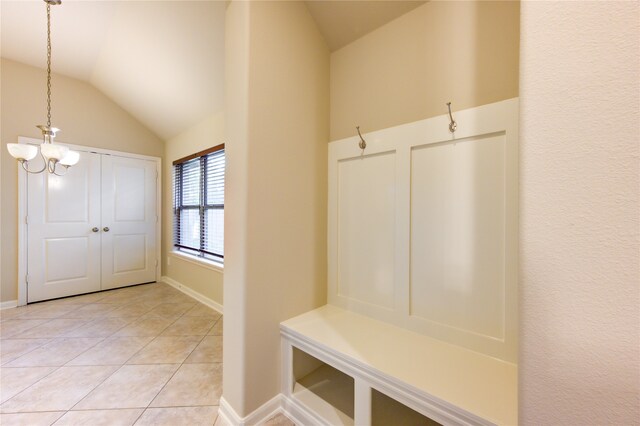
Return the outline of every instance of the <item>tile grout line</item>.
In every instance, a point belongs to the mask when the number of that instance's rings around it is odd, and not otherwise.
[[[62,366],[57,366],[59,367],[56,367],[50,372],[22,390],[14,395],[10,398],[0,404],[0,414],[4,414],[6,413],[2,413],[2,405],[3,405],[27,390],[36,384],[52,374],[62,368]],[[19,367],[14,367],[17,368],[21,368]],[[24,368],[28,368],[30,367],[26,367]]]
[[[2,402],[0,406],[14,398],[26,391],[41,381],[48,377],[68,364],[71,360],[64,364],[60,366],[50,366],[55,368],[49,373],[37,380],[33,383],[10,398],[6,401]],[[53,342],[57,338],[61,337],[54,337],[49,340],[31,351],[23,354],[12,360],[7,362],[8,363],[15,361],[24,356]],[[97,342],[92,346],[86,350],[81,353],[84,353],[99,344],[107,338],[103,338],[103,339]],[[0,368],[30,368],[28,367],[4,367],[0,364]],[[77,327],[68,331],[72,331],[86,324],[85,322]],[[78,357],[76,355],[72,360]],[[66,337],[62,337],[63,339]],[[81,354],[77,355],[80,356]]]
[[[17,367],[7,367],[3,364],[7,364],[16,360],[21,357],[30,353],[46,345],[51,342],[54,338],[50,338],[52,339],[46,339],[46,341],[40,345],[17,356],[17,357],[3,363],[0,363],[0,368],[19,368]],[[11,339],[14,340],[38,340],[36,339]],[[11,351],[10,353],[5,354],[5,356],[10,355],[11,355]],[[1,347],[1,343],[0,341],[0,345]]]
[[[85,395],[75,404],[70,408],[66,410],[67,412],[74,411],[73,409],[85,399],[91,393],[101,385],[107,380],[115,374],[122,369],[123,366],[127,365],[127,362],[132,358],[143,350],[150,344],[158,337],[160,337],[160,334],[163,332],[177,321],[184,316],[186,312],[181,315],[177,317],[176,318],[173,322],[171,322],[164,328],[159,332],[159,334],[154,337],[146,344],[136,352],[128,358],[127,359],[124,363],[119,365],[117,369],[114,372],[93,388]],[[156,307],[152,308],[147,312],[141,316],[136,319],[139,319],[143,317],[143,316],[148,314],[151,310],[156,309],[154,308]],[[140,414],[142,415],[146,409],[147,408],[143,408],[143,412]],[[130,336],[133,337],[146,337],[144,336]],[[152,400],[153,401],[157,395],[157,393]],[[142,365],[150,365],[148,364],[139,364]],[[161,304],[155,305],[158,306],[163,303],[159,303]],[[160,364],[154,364],[157,365],[162,365]],[[110,337],[114,336],[112,334]],[[122,327],[126,327],[126,325]],[[113,333],[117,333],[117,331]],[[126,337],[128,336],[124,336],[122,337]],[[180,368],[179,366],[178,369]]]
[[[73,367],[75,366],[73,365],[69,365],[69,363],[81,356],[99,344],[113,337],[115,333],[119,332],[120,330],[130,324],[131,322],[129,323],[124,325],[120,328],[112,333],[111,335],[105,337],[104,336],[102,340],[98,342],[93,346],[84,351],[65,363],[64,366]],[[93,366],[91,365],[76,365],[79,366]],[[141,317],[135,318],[132,322],[137,320]],[[117,364],[109,364],[109,366],[115,365],[119,365]]]
[[[145,409],[145,412],[153,402],[162,391],[177,372],[182,366],[183,365],[185,360],[192,354],[202,341],[206,335],[207,334],[205,334],[189,353],[182,362],[181,362],[176,370],[158,392],[151,400]],[[185,317],[183,316],[187,313],[186,312],[180,317],[179,318]],[[173,323],[177,322],[177,318],[175,322]],[[210,328],[213,328],[213,324],[212,327]]]
[[[37,326],[42,324],[46,322],[45,320],[39,319],[34,319],[30,320],[26,319],[28,320],[20,320],[23,321],[44,321],[37,324],[24,330],[5,336],[0,335],[0,340],[10,339],[11,338],[15,335],[23,333],[28,331]],[[12,321],[15,319],[9,319],[11,320],[6,320],[8,321]]]
[[[1,368],[23,368],[46,367],[55,367],[52,371],[46,375],[42,377],[21,391],[14,395],[6,401],[2,402],[0,405],[0,414],[1,412],[1,405],[2,405],[26,391],[41,381],[55,372],[66,366],[71,360],[64,364],[60,366],[37,366],[15,367],[0,367]],[[87,349],[81,353],[84,353],[91,349],[106,339],[107,338],[103,338]],[[52,342],[49,342],[37,348],[39,349],[47,345]],[[11,361],[12,362],[18,359],[27,354],[25,354]],[[76,355],[72,360],[78,357]],[[52,341],[56,340],[53,337]]]
[[[64,364],[61,366],[42,366],[45,367],[56,367],[53,370],[30,385],[2,403],[1,405],[4,405],[4,403],[9,401],[19,395],[26,391],[30,388],[44,379],[48,377],[60,369],[64,366]],[[44,347],[54,341],[56,337],[49,340],[41,345],[7,362],[8,363],[15,361],[32,352],[36,350]],[[0,368],[30,368],[29,366],[25,367],[3,367],[4,365],[3,363]],[[96,342],[96,346],[97,344],[100,342]],[[30,329],[24,331],[32,330]]]
[[[85,399],[90,394],[94,391],[107,380],[115,374],[122,369],[130,359],[142,350],[159,336],[156,336],[152,339],[138,351],[128,358],[124,363],[120,365],[107,377],[96,386],[92,388],[89,392],[82,397],[79,401],[66,411],[68,412],[73,411],[73,409]],[[174,323],[177,319],[166,327],[159,333],[161,333],[169,326]],[[142,337],[141,335],[137,337]]]
[[[124,363],[120,364],[106,365],[110,367],[117,367],[114,371],[103,380],[91,389],[75,404],[69,409],[42,411],[37,412],[60,412],[63,414],[53,422],[59,421],[65,414],[71,411],[92,411],[97,410],[72,410],[90,394],[116,373],[133,358],[159,337],[174,337],[176,338],[193,336],[191,335],[161,336],[165,331],[179,320],[183,318],[207,318],[207,315],[200,316],[196,315],[187,317],[187,313],[199,306],[207,306],[194,299],[194,306],[186,310],[179,315],[146,344],[127,359]],[[7,400],[8,401],[28,390],[33,386],[54,373],[64,367],[81,367],[102,366],[104,365],[71,366],[67,364],[86,353],[101,343],[114,336],[118,332],[133,322],[138,320],[160,305],[165,304],[181,303],[168,300],[166,301],[161,301],[144,314],[129,321],[121,327],[106,336],[99,336],[100,340],[61,366],[42,366],[45,367],[54,367],[53,370],[29,386]],[[93,304],[97,304],[98,300],[90,303],[80,304],[75,308],[56,317],[47,319],[83,319],[87,320],[64,333],[71,332],[89,324],[114,318],[129,318],[127,317],[109,317],[104,315],[136,302],[123,303],[121,307],[115,307],[102,314],[92,318],[61,318],[66,315],[72,315],[72,312]],[[186,357],[179,363],[177,368],[171,376],[164,384],[146,407],[138,407],[133,409],[142,409],[141,413],[134,423],[138,421],[179,370],[186,362],[186,361],[210,334],[215,325],[224,317],[220,315],[200,338]],[[91,338],[91,336],[78,337],[76,336],[57,336],[51,339],[45,338],[45,342],[29,351],[7,362],[9,363],[18,359],[51,343],[57,339],[65,340],[66,339]],[[158,408],[177,408],[200,407],[218,407],[217,403],[216,405],[196,405],[157,407]],[[26,332],[42,324],[41,323],[15,334]],[[191,364],[222,364],[222,362],[200,363],[190,363]],[[219,416],[218,410],[213,420],[214,424]],[[161,365],[159,364],[129,364],[132,365]],[[122,407],[112,408],[116,410],[129,409]],[[30,368],[28,367],[2,367],[5,368]],[[13,335],[5,337],[10,338],[15,337]],[[18,319],[21,315],[11,319]],[[133,337],[146,337],[144,336],[130,336]],[[157,318],[164,318],[162,315]],[[45,320],[48,318],[41,318]]]
[[[202,342],[207,335],[206,333],[190,352],[185,358],[175,371],[162,387],[151,400],[147,405],[147,406],[133,424],[137,423],[142,416],[150,407],[158,396],[171,380],[184,364],[184,363],[189,357],[197,348]],[[219,319],[219,317],[207,332],[211,331]],[[183,314],[180,318],[184,317],[189,310]],[[198,301],[197,301],[195,302],[205,305]]]
[[[66,366],[70,362],[74,359],[88,351],[108,338],[106,337],[100,340],[77,356],[68,361],[64,364],[60,366],[41,366],[44,367],[55,367],[52,371],[13,396],[6,401],[3,402],[2,405],[26,391],[32,387],[36,384],[60,369]],[[48,342],[29,352],[29,353],[41,348],[53,342],[56,338],[65,339],[69,339],[66,337],[54,337]],[[0,367],[1,368],[20,368],[41,367],[39,366],[29,366],[25,367]],[[24,354],[8,362],[12,362],[27,354]],[[90,393],[96,388],[92,388],[89,392]],[[66,412],[71,410],[60,410]],[[77,366],[80,367],[90,367],[88,366]],[[119,370],[119,368],[114,371],[114,373]],[[75,330],[75,327],[73,330],[69,330],[71,331]],[[78,328],[82,326],[81,324]],[[111,376],[110,374],[107,378]],[[102,384],[103,382],[99,383]]]

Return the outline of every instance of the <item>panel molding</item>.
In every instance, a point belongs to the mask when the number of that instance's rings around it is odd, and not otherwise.
[[[351,302],[363,302],[384,309],[393,309],[395,304],[395,287],[394,266],[396,210],[394,206],[396,189],[395,150],[378,153],[338,161],[338,204],[365,204],[364,209],[353,212],[348,209],[338,210],[337,226],[338,232],[337,298]],[[353,243],[363,238],[368,240],[365,244],[367,250],[356,251]],[[343,268],[340,262],[344,255],[351,262],[348,268]],[[353,276],[352,269],[365,270],[365,276]],[[366,228],[374,228],[380,231],[375,233],[365,233]],[[377,288],[378,292],[368,291],[368,284]],[[368,269],[368,265],[372,263],[377,266]]]
[[[416,145],[411,148],[411,196],[410,217],[412,233],[410,253],[411,252],[410,293],[415,296],[410,299],[410,316],[429,323],[429,327],[444,327],[452,333],[466,333],[504,341],[505,320],[504,309],[506,240],[505,217],[509,206],[506,190],[506,134],[499,133],[434,144]],[[465,315],[452,315],[451,309],[455,302],[465,298],[464,285],[469,282],[476,282],[472,292],[484,302],[464,305]],[[487,289],[493,289],[501,294],[496,298],[488,297]],[[430,238],[438,239],[436,250],[429,243]],[[429,296],[429,291],[437,293],[437,304]],[[415,258],[416,253],[421,253],[420,259]],[[443,266],[445,261],[454,266]],[[438,185],[429,184],[438,179]],[[449,289],[441,283],[451,284]],[[496,210],[495,205],[504,207]],[[437,209],[431,207],[436,203]]]
[[[359,140],[357,136],[330,142],[329,147],[328,252],[328,300],[330,304],[378,319],[482,353],[511,362],[517,362],[517,276],[518,254],[518,98],[454,112],[458,126],[454,135],[448,131],[449,119],[447,114],[365,134],[367,147],[363,152],[358,145]],[[504,134],[504,197],[505,201],[504,220],[504,286],[503,333],[494,333],[498,326],[486,326],[493,332],[485,334],[462,327],[416,316],[411,304],[412,190],[412,155],[416,150],[439,146],[494,138]],[[392,308],[386,308],[352,297],[340,295],[340,201],[340,164],[345,161],[363,159],[387,152],[395,152],[396,170],[395,239],[394,302]],[[494,325],[498,314],[493,315]],[[484,312],[480,307],[475,312]],[[477,300],[475,295],[469,300]],[[486,312],[496,312],[486,308]]]

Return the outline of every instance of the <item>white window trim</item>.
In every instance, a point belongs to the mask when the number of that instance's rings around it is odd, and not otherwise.
[[[220,272],[224,272],[224,264],[220,263],[213,260],[202,258],[198,256],[182,252],[178,250],[173,250],[168,254],[171,256],[185,261],[191,263],[195,264],[204,268]]]

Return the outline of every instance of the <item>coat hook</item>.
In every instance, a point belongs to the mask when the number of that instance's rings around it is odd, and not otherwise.
[[[447,102],[448,112],[450,119],[449,130],[452,134],[453,133],[456,131],[457,125],[456,121],[453,118],[451,110],[451,102]]]
[[[364,150],[366,147],[367,146],[366,142],[362,136],[359,129],[359,126],[356,126],[357,131],[360,138],[360,143],[359,141],[358,145],[361,150]]]

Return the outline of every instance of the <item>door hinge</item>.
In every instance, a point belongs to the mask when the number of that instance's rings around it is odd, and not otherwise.
[[[156,269],[158,267],[158,263],[159,263],[157,259],[156,259],[155,263]]]
[[[29,282],[29,276],[27,275],[25,275],[25,283],[28,284]]]
[[[25,224],[28,224],[29,223],[28,218],[28,216],[25,216]]]

